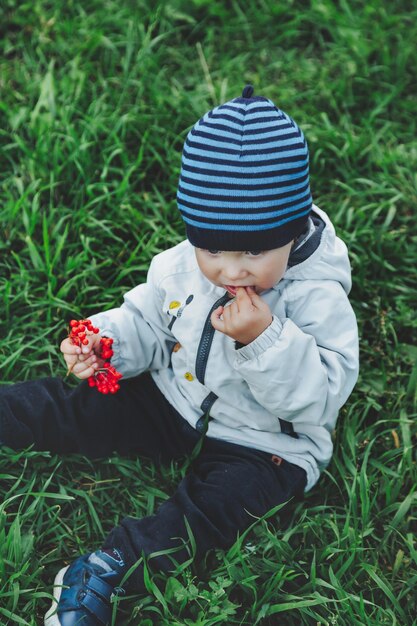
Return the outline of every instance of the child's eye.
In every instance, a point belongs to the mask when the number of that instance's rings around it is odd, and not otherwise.
[[[211,254],[215,255],[219,253],[221,251],[214,249],[208,249],[207,252],[209,252]]]
[[[246,251],[246,255],[247,254],[251,256],[258,256],[262,254],[262,251]]]

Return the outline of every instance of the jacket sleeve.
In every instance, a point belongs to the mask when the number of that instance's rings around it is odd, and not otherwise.
[[[249,386],[256,400],[270,412],[280,418],[294,423],[302,422],[334,428],[338,412],[352,391],[358,375],[358,338],[356,318],[343,287],[335,281],[312,281],[313,285],[308,291],[308,297],[294,284],[288,286],[290,303],[287,310],[287,318],[279,319],[275,315],[270,326],[250,344],[236,351],[235,366]]]
[[[169,366],[172,348],[175,340],[167,327],[167,322],[164,318],[156,282],[154,262],[152,261],[149,270],[146,283],[137,286],[124,295],[124,301],[121,307],[93,315],[90,318],[95,326],[99,327],[101,335],[114,338],[112,363],[116,369],[122,373],[125,378],[133,377],[147,370],[160,369]]]

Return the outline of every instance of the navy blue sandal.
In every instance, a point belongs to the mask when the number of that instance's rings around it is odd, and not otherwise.
[[[44,626],[107,626],[110,622],[112,613],[111,600],[114,595],[123,595],[124,591],[119,585],[127,569],[120,551],[116,549],[99,550],[91,554],[81,556],[70,565],[60,570],[57,575],[54,582],[54,602],[45,616]]]

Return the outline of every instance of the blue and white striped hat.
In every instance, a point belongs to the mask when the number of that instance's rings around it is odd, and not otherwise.
[[[309,166],[308,147],[302,132],[292,118],[275,106],[272,101],[264,97],[253,97],[253,86],[247,85],[239,97],[215,108],[203,116],[188,133],[183,150],[177,197],[178,206],[186,225],[187,237],[194,246],[207,249],[230,250],[267,250],[283,246],[298,236],[304,228],[312,207],[309,179]]]

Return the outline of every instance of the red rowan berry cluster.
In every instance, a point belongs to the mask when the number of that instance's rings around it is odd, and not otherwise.
[[[88,345],[87,334],[99,334],[99,329],[93,326],[90,320],[71,320],[69,325],[70,327],[69,337],[72,343],[78,346],[84,345]]]
[[[113,340],[114,339],[105,337],[100,339],[100,357],[104,359],[105,360],[109,360],[113,356],[112,343],[113,345]]]
[[[108,361],[104,363],[103,369],[98,370],[95,375],[88,378],[88,383],[90,387],[96,387],[98,391],[104,394],[109,394],[107,393],[115,394],[120,388],[118,382],[122,375]]]
[[[100,347],[98,356],[105,361],[103,367],[96,371],[93,376],[88,378],[88,383],[90,387],[96,387],[99,392],[106,394],[110,393],[115,394],[120,388],[118,382],[123,376],[110,364],[110,360],[113,355],[112,344],[114,343],[112,338],[104,337],[100,339]],[[88,335],[100,333],[98,328],[93,326],[90,320],[85,320],[71,320],[69,325],[70,327],[69,337],[72,343],[80,347],[83,345],[88,345]]]

